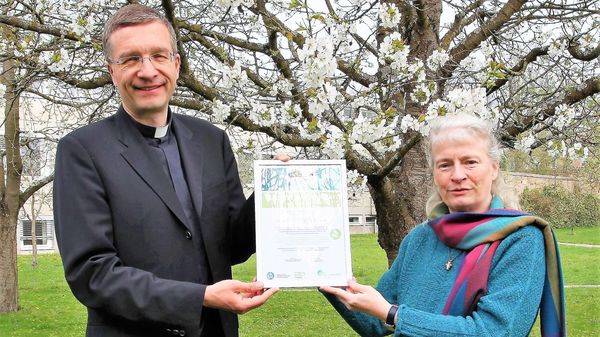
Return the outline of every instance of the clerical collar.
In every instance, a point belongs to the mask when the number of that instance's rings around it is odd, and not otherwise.
[[[146,138],[162,138],[166,136],[169,130],[170,125],[172,120],[172,115],[170,109],[168,109],[167,123],[165,126],[155,127],[142,124],[137,121],[127,114],[134,122],[137,128],[142,134]]]

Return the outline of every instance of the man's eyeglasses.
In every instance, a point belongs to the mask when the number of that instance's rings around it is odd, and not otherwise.
[[[137,69],[141,67],[145,59],[148,59],[155,67],[163,65],[173,61],[175,56],[173,52],[162,52],[158,53],[155,53],[148,56],[134,55],[121,57],[115,60],[108,59],[108,63],[112,64],[121,65],[123,69],[127,68],[132,69]]]

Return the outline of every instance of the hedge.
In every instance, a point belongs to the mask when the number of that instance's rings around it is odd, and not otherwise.
[[[553,227],[561,228],[582,227],[591,227],[600,225],[600,198],[592,194],[579,192],[571,192],[560,186],[556,185],[549,185],[542,188],[530,189],[525,189],[521,195],[521,203],[523,210],[541,217],[545,219],[551,223]]]

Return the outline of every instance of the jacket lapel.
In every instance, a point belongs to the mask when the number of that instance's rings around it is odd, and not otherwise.
[[[119,133],[119,140],[124,144],[126,148],[121,154],[134,170],[152,189],[188,230],[191,230],[191,226],[177,197],[173,186],[169,177],[165,176],[164,172],[158,164],[145,140],[121,106],[116,116],[117,129]]]
[[[204,158],[203,151],[204,142],[200,140],[193,141],[195,134],[180,120],[176,114],[172,114],[172,126],[174,127],[179,149],[181,159],[185,174],[186,179],[193,204],[199,220],[202,212],[203,198],[202,190],[203,162]]]

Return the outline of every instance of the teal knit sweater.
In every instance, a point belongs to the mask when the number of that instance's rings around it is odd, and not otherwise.
[[[527,336],[534,322],[540,302],[544,282],[545,270],[544,242],[541,231],[533,226],[527,226],[511,234],[502,240],[493,259],[488,282],[488,293],[481,297],[474,312],[468,317],[442,315],[442,311],[455,279],[458,270],[456,266],[449,271],[444,268],[448,258],[463,253],[459,250],[449,248],[441,242],[427,224],[421,224],[411,231],[401,244],[398,255],[392,266],[380,279],[377,289],[390,303],[399,305],[398,318],[394,336],[495,336]],[[352,328],[362,336],[382,336],[391,334],[379,319],[363,313],[349,311],[333,295],[325,294],[327,298]]]

